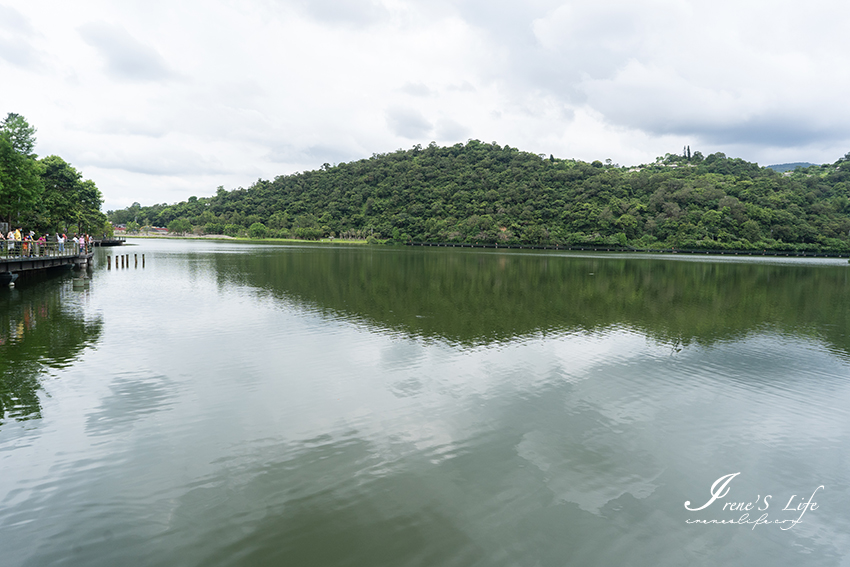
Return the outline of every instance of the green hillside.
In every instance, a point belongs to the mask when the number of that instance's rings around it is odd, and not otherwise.
[[[632,168],[548,157],[494,144],[473,141],[448,147],[421,146],[347,163],[257,182],[247,189],[223,190],[208,198],[191,197],[184,203],[134,207],[108,213],[114,224],[137,220],[145,224],[216,234],[309,238],[335,237],[391,239],[395,241],[540,244],[599,244],[711,249],[850,250],[849,153],[834,164],[797,169],[787,175],[718,153],[704,157],[699,151],[688,157],[669,154],[652,164]]]

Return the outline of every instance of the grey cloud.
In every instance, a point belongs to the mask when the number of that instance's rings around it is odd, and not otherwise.
[[[33,35],[34,31],[27,18],[11,7],[0,5],[0,29],[2,29],[13,32],[19,35]]]
[[[95,131],[112,135],[116,134],[160,138],[168,134],[171,130],[156,120],[140,121],[135,121],[127,119],[121,119],[109,118],[101,121],[96,126]]]
[[[476,92],[476,88],[468,81],[463,81],[462,83],[448,86],[447,90],[451,91],[460,92]]]
[[[726,88],[709,86],[704,87],[676,78],[646,76],[641,82],[621,81],[589,82],[586,88],[589,106],[603,115],[608,123],[658,136],[673,135],[694,137],[703,142],[720,145],[735,144],[786,147],[805,145],[818,141],[838,141],[846,138],[850,123],[837,112],[828,113],[829,121],[818,115],[819,110],[775,100],[769,109],[747,98],[745,87],[738,92]]]
[[[433,127],[431,123],[417,110],[409,108],[394,108],[387,111],[387,123],[393,133],[399,136],[411,139],[421,139],[427,137]]]
[[[446,119],[439,121],[437,128],[437,138],[442,141],[449,142],[461,141],[467,139],[469,135],[469,129],[457,122],[451,119]]]
[[[297,164],[307,167],[317,167],[324,163],[338,163],[350,161],[363,157],[363,153],[336,146],[319,144],[303,147],[299,147],[284,144],[274,148],[265,156],[268,160],[278,163]]]
[[[707,118],[700,108],[679,109],[677,115],[665,113],[663,108],[648,109],[652,101],[644,101],[645,107],[637,104],[629,111],[625,109],[615,111],[601,108],[607,121],[618,126],[636,129],[658,136],[668,135],[691,136],[703,142],[719,145],[740,144],[773,147],[790,147],[801,146],[817,142],[839,141],[847,138],[848,126],[846,121],[827,123],[817,120],[812,116],[774,111],[755,116],[735,118],[734,112]]]
[[[848,135],[847,124],[836,124],[824,125],[815,123],[803,117],[792,117],[781,115],[759,117],[725,125],[712,125],[694,124],[689,127],[680,126],[677,133],[692,134],[707,142],[721,145],[734,144],[749,144],[761,146],[787,148],[807,145],[819,142],[835,142],[847,139]]]
[[[166,79],[171,77],[172,73],[168,68],[167,63],[155,49],[133,38],[124,28],[101,23],[89,23],[79,28],[80,35],[87,43],[97,49],[106,60],[108,73],[119,79],[138,81],[153,81]]]
[[[26,42],[10,40],[0,37],[0,57],[12,64],[25,69],[37,66],[42,62],[42,58],[39,52]]]
[[[514,46],[534,43],[534,37],[531,29],[530,22],[544,11],[534,3],[486,0],[464,0],[457,2],[448,3],[455,8],[467,23],[485,31],[502,42],[507,42]]]
[[[389,13],[380,2],[373,0],[296,0],[293,4],[310,17],[321,22],[343,24],[366,25],[375,23],[387,17]]]
[[[640,53],[645,36],[640,29],[648,16],[642,15],[640,6],[622,6],[616,12],[605,6],[590,2],[565,3],[559,0],[543,0],[536,2],[520,2],[481,0],[462,0],[458,2],[444,2],[448,9],[454,11],[469,25],[479,30],[493,46],[491,66],[479,70],[482,78],[501,83],[505,88],[520,92],[530,89],[541,89],[566,102],[580,104],[585,102],[587,95],[578,87],[585,78],[609,78],[631,58]]]
[[[13,8],[0,5],[0,58],[16,66],[26,69],[30,69],[40,66],[44,59],[42,54],[30,44],[30,38],[37,35],[27,19]]]
[[[129,155],[122,152],[109,155],[88,155],[84,156],[85,165],[106,169],[114,169],[154,176],[160,175],[173,176],[222,174],[231,173],[223,167],[218,159],[214,157],[205,157],[189,151],[181,151],[167,148],[159,153],[135,154]]]
[[[651,135],[677,135],[688,136],[707,144],[727,145],[736,144],[778,148],[787,148],[820,142],[840,142],[847,138],[848,124],[839,111],[831,113],[833,119],[827,122],[819,118],[820,111],[769,95],[770,109],[753,103],[752,94],[770,88],[752,80],[746,86],[736,82],[733,88],[712,83],[700,87],[685,73],[681,78],[660,73],[646,81],[631,85],[617,76],[635,60],[643,69],[683,64],[684,59],[667,57],[659,45],[678,41],[687,46],[688,37],[677,31],[676,25],[684,23],[696,30],[700,29],[691,12],[678,5],[663,9],[641,3],[611,5],[606,3],[585,1],[571,2],[541,0],[536,2],[508,2],[496,0],[462,0],[450,3],[434,0],[452,8],[470,25],[481,31],[493,45],[494,68],[489,70],[491,80],[499,81],[508,91],[524,92],[534,88],[549,93],[568,106],[586,104],[612,125],[639,130]],[[720,76],[736,78],[753,76],[742,64],[732,60],[718,63],[713,35],[702,37],[703,50],[695,53],[695,60],[711,70],[721,69]],[[719,50],[726,58],[733,52]]]
[[[399,90],[403,92],[414,96],[425,97],[431,96],[433,92],[428,86],[422,83],[408,83],[399,89]]]
[[[812,116],[774,111],[754,116],[735,119],[732,113],[715,119],[706,118],[697,107],[689,109],[677,116],[664,116],[663,112],[641,112],[640,107],[635,107],[632,114],[621,112],[609,112],[605,114],[607,121],[620,126],[638,129],[653,135],[669,135],[690,136],[702,142],[720,146],[737,145],[748,145],[779,148],[797,147],[820,142],[838,142],[848,138],[848,125],[846,121],[827,123],[817,120]]]

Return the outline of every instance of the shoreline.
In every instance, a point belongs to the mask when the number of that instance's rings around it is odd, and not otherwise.
[[[538,250],[571,251],[677,255],[676,254],[690,255],[784,257],[817,258],[850,258],[850,252],[808,251],[779,250],[711,249],[640,248],[617,246],[508,244],[482,243],[440,243],[418,242],[392,243],[386,240],[373,242],[379,245],[393,245],[419,247],[468,248],[500,250]],[[289,243],[331,245],[335,244],[356,245],[370,245],[366,240],[323,239],[313,240],[270,238],[231,237],[226,235],[148,235],[124,235],[128,239],[174,239],[228,241],[258,243]]]

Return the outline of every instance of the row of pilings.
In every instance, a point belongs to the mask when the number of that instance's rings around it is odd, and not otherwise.
[[[115,269],[125,269],[130,267],[130,254],[114,255]],[[113,257],[109,254],[107,257],[107,269],[111,271],[112,267]],[[139,254],[133,254],[134,260],[134,268],[139,268]],[[141,267],[145,268],[145,255],[141,254]]]

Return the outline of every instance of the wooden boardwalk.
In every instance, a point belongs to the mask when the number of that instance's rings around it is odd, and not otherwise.
[[[94,246],[104,247],[111,246],[120,246],[126,243],[126,237],[113,237],[111,238],[106,238],[98,239],[94,240]]]
[[[0,285],[7,285],[22,275],[55,268],[85,268],[90,264],[93,254],[90,249],[82,250],[74,243],[66,244],[61,252],[56,243],[41,244],[28,243],[28,248],[25,253],[20,242],[16,242],[14,248],[9,250],[6,242],[2,242],[2,249],[0,249]]]

